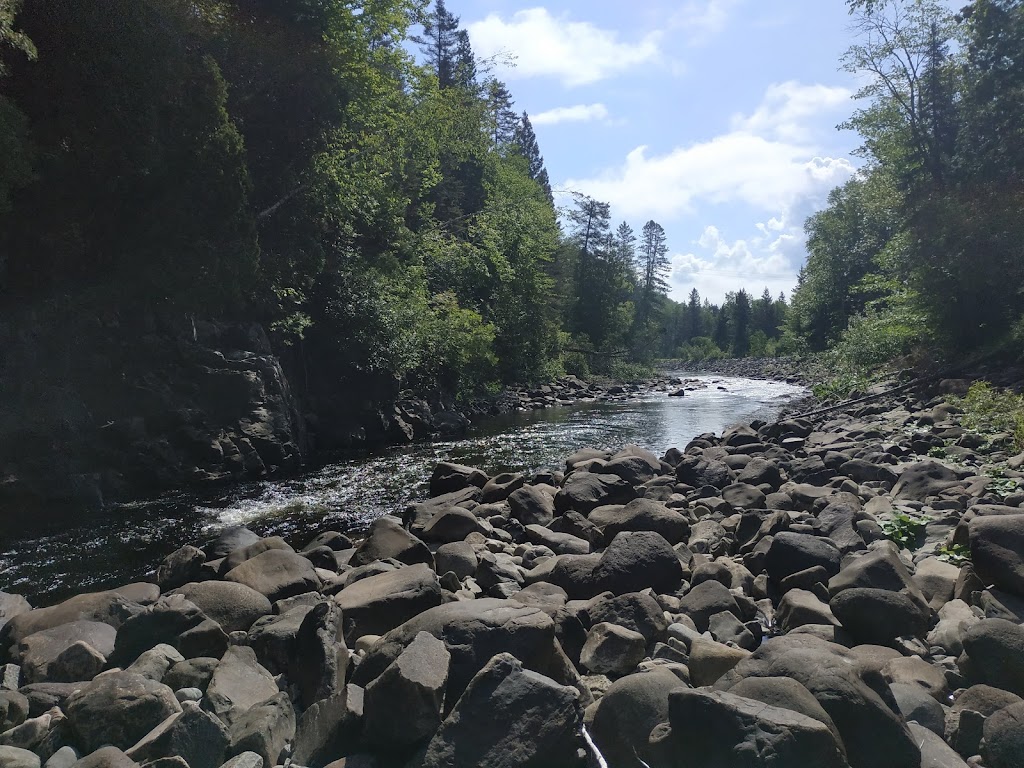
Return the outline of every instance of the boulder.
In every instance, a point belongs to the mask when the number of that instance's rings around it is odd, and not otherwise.
[[[387,753],[402,752],[432,737],[441,723],[441,713],[451,657],[443,642],[422,631],[381,674],[367,686],[364,696],[365,735],[367,744],[371,747]]]
[[[689,590],[680,601],[678,613],[688,616],[700,633],[708,630],[711,617],[723,611],[729,611],[738,617],[742,618],[740,609],[735,597],[724,585],[717,581],[706,581]]]
[[[907,595],[882,589],[852,588],[843,591],[831,599],[829,606],[843,628],[860,643],[889,645],[898,637],[924,637],[927,629],[928,615]]]
[[[1024,702],[1009,705],[996,712],[984,722],[984,742],[981,754],[985,760],[985,765],[991,768],[1019,768],[1022,764],[1024,756]]]
[[[735,508],[745,510],[765,508],[766,496],[758,487],[745,483],[739,482],[727,486],[721,490],[721,497]]]
[[[126,621],[118,630],[111,662],[125,667],[144,652],[160,644],[166,644],[179,650],[185,657],[221,654],[228,645],[228,637],[217,623],[207,618],[199,608],[181,595],[170,595],[161,598]]]
[[[258,664],[254,651],[246,646],[231,646],[220,660],[205,693],[203,708],[215,714],[228,728],[253,706],[278,694],[278,686],[269,672]]]
[[[201,609],[206,616],[219,624],[225,632],[247,631],[257,619],[271,613],[271,602],[264,595],[244,584],[225,581],[208,581],[204,582],[185,584],[174,590],[172,594],[180,594]]]
[[[833,735],[837,744],[842,748],[843,743],[839,732],[831,718],[806,687],[795,680],[784,677],[753,677],[742,680],[730,688],[729,692],[733,694],[765,703],[772,706],[793,711],[819,721],[827,727]]]
[[[553,497],[535,486],[526,485],[511,493],[508,497],[510,516],[526,526],[534,525],[545,526],[553,520],[555,508]]]
[[[838,549],[831,541],[813,535],[784,531],[774,535],[765,557],[765,568],[769,577],[777,584],[786,578],[797,573],[820,565],[831,577],[840,572],[841,554]]]
[[[296,732],[296,715],[291,701],[286,693],[281,692],[264,701],[255,704],[233,722],[230,729],[230,752],[235,755],[246,752],[251,752],[259,755],[267,766],[274,766],[283,763],[286,746],[294,741]],[[189,768],[195,768],[190,761]]]
[[[437,575],[427,564],[417,564],[363,579],[345,588],[333,598],[343,611],[345,638],[350,644],[363,635],[371,634],[382,635],[424,611],[441,604],[442,594]]]
[[[125,670],[162,683],[164,677],[173,665],[184,661],[183,656],[171,646],[160,644],[142,654]]]
[[[967,763],[962,760],[959,755],[946,744],[941,737],[928,728],[912,721],[907,724],[911,734],[920,749],[922,768],[967,768]]]
[[[945,739],[956,752],[965,757],[971,756],[978,753],[982,732],[969,728],[961,729],[961,714],[966,711],[974,712],[985,718],[1010,705],[1024,702],[1020,696],[988,685],[976,684],[965,690],[958,695],[946,715],[944,734]]]
[[[928,557],[917,563],[913,581],[933,611],[939,611],[941,607],[953,599],[953,595],[956,583],[959,577],[960,568],[956,566],[933,557]]]
[[[441,462],[435,466],[429,482],[429,493],[433,497],[452,492],[461,490],[470,486],[483,488],[488,479],[487,475],[480,470],[472,467],[446,462]]]
[[[40,768],[41,764],[40,758],[36,754],[31,751],[11,746],[0,746],[0,764],[6,768]]]
[[[554,651],[554,622],[543,610],[513,601],[491,598],[480,598],[475,600],[447,603],[425,611],[386,634],[367,654],[354,672],[351,682],[364,687],[383,672],[423,630],[443,641],[452,656],[445,698],[447,708],[453,706],[471,679],[494,655],[504,652],[511,653],[529,669],[541,672],[549,671]]]
[[[682,483],[698,488],[705,486],[712,486],[720,489],[725,487],[733,481],[734,474],[727,464],[718,460],[709,460],[692,456],[684,456],[676,468],[676,477]]]
[[[985,683],[1024,697],[1024,627],[1004,619],[985,619],[970,627],[963,636],[964,652],[958,663],[962,672],[972,683]]]
[[[92,621],[74,621],[34,633],[24,638],[18,648],[21,659],[22,680],[26,683],[43,682],[74,682],[80,680],[90,680],[104,668],[106,657],[113,653],[117,631],[108,624]],[[78,643],[86,645],[83,649]]]
[[[536,545],[548,547],[551,551],[557,554],[590,554],[592,545],[586,540],[568,533],[555,532],[546,527],[536,524],[526,525],[526,537],[529,542]]]
[[[193,701],[182,705],[182,711],[170,716],[146,735],[126,752],[127,756],[141,764],[164,757],[179,756],[185,759],[190,768],[218,768],[223,762],[229,742],[227,730],[216,717],[202,710]]]
[[[472,545],[464,541],[442,544],[434,554],[436,574],[442,575],[448,572],[454,572],[458,578],[462,580],[474,574],[479,563],[476,552]]]
[[[344,754],[349,754],[358,750],[361,743],[361,731],[364,711],[363,688],[349,684],[341,692],[317,702],[304,711],[298,721],[292,758],[294,763],[311,768],[322,768]]]
[[[828,604],[822,601],[815,593],[801,589],[791,589],[784,594],[776,609],[776,618],[779,625],[785,633],[804,625],[824,625],[839,626],[840,622],[835,616]]]
[[[484,533],[481,521],[471,512],[460,507],[450,507],[439,511],[431,517],[423,528],[421,534],[424,541],[444,543],[462,541],[470,534],[475,532]]]
[[[242,584],[265,596],[272,602],[292,596],[319,589],[322,583],[309,560],[293,552],[280,549],[269,549],[243,562],[226,573],[224,577],[226,581]]]
[[[367,537],[357,548],[350,561],[353,566],[365,565],[378,560],[393,559],[409,565],[420,563],[433,564],[433,558],[426,544],[405,530],[398,519],[390,516],[382,516],[371,523]]]
[[[0,690],[0,732],[6,731],[21,724],[28,718],[30,707],[29,699],[22,693],[15,691]]]
[[[247,633],[247,644],[255,651],[259,663],[274,675],[287,672],[290,661],[295,654],[296,638],[302,623],[313,606],[300,606],[279,615],[266,616],[256,621]]]
[[[547,677],[525,669],[520,661],[510,654],[502,653],[491,658],[473,679],[428,745],[421,766],[425,768],[474,768],[485,765],[491,768],[510,768],[529,765],[544,766],[572,765],[577,762],[577,732],[581,718],[578,692],[573,688],[559,685]]]
[[[171,689],[164,685],[129,672],[112,672],[99,676],[72,694],[67,700],[65,711],[77,742],[87,753],[106,745],[128,749],[168,718],[182,711]]]
[[[649,752],[648,737],[654,727],[668,720],[668,694],[679,688],[687,687],[687,683],[665,667],[654,667],[621,678],[612,685],[598,703],[590,730],[593,740],[610,765],[625,768],[643,768],[644,763],[651,764],[652,757]]]
[[[621,594],[650,588],[659,593],[671,593],[679,588],[683,577],[681,564],[671,545],[659,533],[638,531],[634,532],[625,531],[616,535],[603,554],[593,572],[594,581],[599,589]]]
[[[342,609],[335,603],[328,601],[316,605],[305,615],[296,635],[293,653],[288,666],[289,678],[299,691],[298,701],[304,710],[316,702],[340,692],[345,686],[347,672],[350,659],[344,636]]]
[[[21,595],[0,591],[0,628],[15,616],[28,612],[33,609],[29,602]]]
[[[207,559],[211,561],[223,558],[236,550],[244,548],[260,541],[260,536],[244,526],[233,526],[224,529],[213,542],[205,548]]]
[[[513,492],[523,487],[525,483],[525,476],[520,473],[503,473],[489,479],[482,489],[482,503],[494,503],[504,501]]]
[[[525,575],[525,583],[530,584],[543,581],[557,586],[565,590],[570,599],[587,599],[599,592],[594,577],[594,572],[601,559],[601,554],[591,554],[589,555],[560,555],[550,559],[534,568]]]
[[[635,592],[616,596],[606,593],[591,599],[579,613],[589,627],[602,622],[614,624],[640,633],[644,638],[646,644],[665,640],[668,626],[663,610],[656,600],[647,593]]]
[[[634,670],[646,654],[646,641],[643,635],[638,632],[613,624],[603,622],[593,625],[588,634],[580,656],[581,665],[594,674],[605,675],[611,678],[621,677]]]
[[[890,689],[899,711],[907,722],[914,721],[940,736],[944,734],[945,724],[945,712],[941,704],[932,697],[922,686],[912,683],[891,683]]]
[[[656,501],[646,498],[638,498],[622,506],[606,506],[595,509],[588,518],[590,522],[602,529],[606,541],[612,541],[621,531],[633,531],[656,532],[665,538],[670,544],[674,545],[687,540],[690,533],[690,527],[688,519],[678,512]]]
[[[660,766],[686,768],[743,768],[758,765],[800,766],[811,765],[821,768],[846,768],[847,764],[841,748],[826,725],[805,715],[725,692],[682,689],[669,694],[669,722],[655,728],[650,737],[651,752],[659,757],[656,764]]]
[[[955,471],[946,466],[930,460],[926,460],[908,466],[902,473],[892,490],[893,499],[900,500],[925,501],[930,497],[939,496],[944,490],[960,483],[960,481]]]
[[[969,526],[971,560],[977,574],[985,583],[1019,596],[1024,596],[1024,509],[1022,514],[974,517]]]
[[[205,692],[220,660],[210,657],[196,657],[173,665],[161,681],[174,690],[185,688],[197,688]]]
[[[204,563],[206,562],[206,555],[202,550],[190,545],[185,545],[166,557],[158,568],[156,580],[162,591],[174,589],[190,582],[194,582],[200,579]]]
[[[264,537],[251,544],[234,550],[223,559],[219,566],[219,574],[223,576],[243,563],[266,552],[274,550],[287,553],[294,553],[294,549],[280,536]]]
[[[750,652],[742,649],[729,646],[697,636],[691,640],[688,666],[692,683],[697,686],[711,686],[743,660],[750,656]]]
[[[613,504],[623,504],[635,498],[636,493],[632,485],[617,475],[575,471],[567,479],[555,498],[556,511],[563,512],[574,510],[586,516],[599,506]]]

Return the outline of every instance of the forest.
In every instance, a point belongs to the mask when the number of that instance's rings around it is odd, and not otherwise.
[[[609,205],[571,190],[553,190],[531,121],[489,63],[475,57],[468,35],[442,1],[402,0],[2,0],[0,11],[0,301],[6,308],[59,306],[65,311],[257,321],[269,330],[275,349],[301,366],[328,367],[339,384],[360,378],[396,380],[402,389],[450,399],[510,384],[548,380],[563,373],[629,375],[658,359],[815,353],[832,348],[851,369],[904,355],[921,346],[953,353],[1024,336],[1021,243],[1024,83],[1024,6],[1015,0],[975,0],[956,14],[936,0],[849,0],[855,39],[841,65],[865,82],[849,124],[863,136],[861,171],[806,223],[809,256],[791,300],[737,289],[716,307],[693,290],[682,304],[669,299],[668,235],[658,223],[616,225]]]

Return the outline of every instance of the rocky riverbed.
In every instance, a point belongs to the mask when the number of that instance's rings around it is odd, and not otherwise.
[[[170,554],[147,581],[33,610],[19,596],[0,594],[0,766],[201,768],[483,766],[741,767],[759,765],[870,768],[1011,768],[1024,760],[1024,457],[1006,449],[1005,436],[972,434],[962,426],[951,393],[964,391],[965,381],[945,381],[842,411],[738,425],[656,455],[636,447],[576,452],[557,473],[488,475],[471,467],[441,463],[430,478],[430,497],[409,506],[402,518],[383,516],[360,538],[326,530],[309,542],[289,542],[238,528]]]

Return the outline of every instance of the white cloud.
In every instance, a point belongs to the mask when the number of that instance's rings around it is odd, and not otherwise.
[[[586,105],[582,104],[566,107],[559,107],[539,113],[531,117],[531,123],[535,125],[551,125],[566,122],[580,122],[603,121],[609,119],[609,112],[606,106],[600,103]]]
[[[567,86],[579,86],[597,82],[659,58],[661,33],[655,30],[636,42],[622,42],[615,30],[602,29],[589,22],[573,21],[565,14],[554,16],[544,6],[518,11],[507,19],[493,13],[482,20],[467,25],[474,51],[483,58],[498,57],[509,52],[516,60],[514,69],[505,68],[499,63],[505,77],[555,77]]]
[[[739,5],[742,0],[690,0],[673,16],[670,26],[683,29],[688,32],[690,44],[698,44],[707,43],[715,36],[724,30],[732,16],[733,10]]]
[[[736,115],[733,119],[733,129],[788,142],[805,142],[813,140],[815,132],[820,129],[820,121],[815,118],[836,114],[840,107],[846,107],[854,92],[848,88],[818,84],[805,86],[793,80],[770,85],[761,104],[751,116]]]

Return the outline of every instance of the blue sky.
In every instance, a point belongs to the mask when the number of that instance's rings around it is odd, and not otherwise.
[[[557,0],[536,4],[496,0],[447,0],[447,7],[469,32],[477,57],[494,59],[495,74],[509,85],[519,109],[530,113],[554,188],[582,192],[612,204],[613,226],[625,219],[638,231],[652,217],[666,228],[672,257],[671,296],[682,301],[693,286],[714,303],[741,286],[759,295],[763,288],[790,293],[805,257],[803,223],[807,216],[824,205],[829,190],[850,178],[858,162],[850,153],[860,144],[857,135],[835,129],[855,109],[853,77],[839,70],[839,58],[851,41],[845,4],[842,0],[703,0],[626,2]]]

